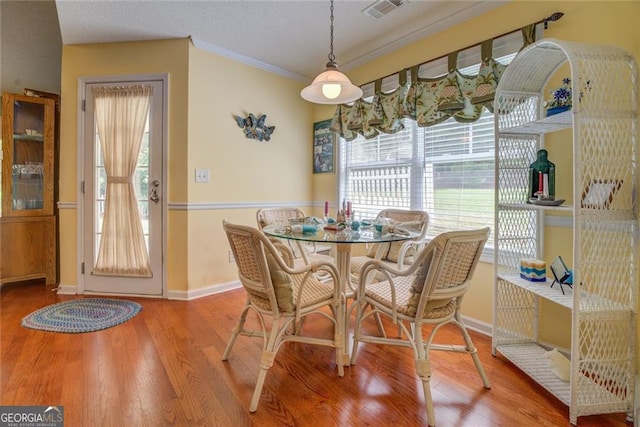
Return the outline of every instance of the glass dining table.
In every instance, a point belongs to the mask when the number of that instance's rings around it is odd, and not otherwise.
[[[342,361],[344,366],[348,366],[350,358],[349,325],[347,314],[351,312],[347,308],[347,298],[352,292],[350,273],[351,253],[353,245],[362,244],[389,243],[414,239],[420,235],[414,232],[403,230],[384,229],[380,230],[373,225],[356,230],[352,230],[347,228],[339,230],[331,227],[298,225],[271,225],[261,229],[265,234],[271,237],[304,242],[319,243],[329,243],[335,245],[335,251],[332,251],[337,269],[340,275],[340,284],[343,295],[343,306],[339,312],[346,317],[342,323],[345,328],[343,335],[345,339]],[[385,250],[385,245],[379,245],[375,259],[380,259],[382,254]]]

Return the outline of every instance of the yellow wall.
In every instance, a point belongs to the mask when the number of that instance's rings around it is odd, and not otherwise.
[[[77,156],[78,80],[87,77],[167,73],[169,77],[169,94],[170,104],[168,122],[169,182],[168,191],[170,200],[183,200],[186,193],[186,155],[182,148],[187,138],[186,128],[188,79],[187,58],[189,41],[184,39],[108,44],[68,45],[63,47],[61,97],[59,181],[61,203],[76,203],[78,178],[76,174]],[[77,284],[77,268],[76,209],[60,209],[60,282],[62,286],[73,286]],[[171,283],[186,283],[185,258],[181,263],[169,257],[168,274]],[[175,227],[181,213],[170,212],[168,238],[170,247],[185,233]]]
[[[189,203],[203,203],[209,205],[211,209],[189,211],[188,258],[189,290],[237,281],[237,272],[234,264],[229,263],[227,242],[221,226],[223,217],[238,223],[255,225],[256,205],[275,203],[299,205],[312,200],[312,106],[298,96],[303,84],[204,51],[192,46],[189,51],[189,116],[188,173],[191,178],[196,167],[211,169],[211,182],[207,184],[197,183],[189,178],[188,197]],[[245,117],[251,112],[257,117],[266,113],[266,125],[276,127],[269,142],[247,139],[233,116]],[[244,205],[241,209],[228,205]]]
[[[286,203],[304,204],[312,199],[312,106],[298,97],[302,84],[195,48],[188,39],[141,42],[65,46],[63,52],[62,107],[61,124],[60,201],[64,203],[76,202],[77,98],[78,78],[85,77],[165,73],[169,75],[168,175],[167,284],[169,291],[188,298],[186,293],[238,281],[235,266],[229,262],[227,241],[221,229],[222,217],[246,224],[255,224],[255,204]],[[77,285],[76,214],[75,209],[60,209],[61,249],[61,283],[64,287]],[[245,116],[267,114],[267,125],[276,127],[269,142],[246,139],[232,115]],[[210,168],[210,183],[195,183],[195,168]]]

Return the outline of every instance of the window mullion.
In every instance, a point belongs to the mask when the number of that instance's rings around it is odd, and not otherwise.
[[[412,210],[420,210],[424,209],[425,180],[424,179],[424,139],[419,136],[424,133],[424,129],[422,129],[417,126],[415,121],[410,120],[406,120],[405,123],[409,122],[410,130],[412,135],[413,147],[413,153],[411,166],[410,193],[410,206]]]

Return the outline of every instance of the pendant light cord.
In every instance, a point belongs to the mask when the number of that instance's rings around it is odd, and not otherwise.
[[[331,0],[330,5],[330,52],[328,56],[329,61],[331,62],[335,62],[335,56],[333,52],[333,42],[334,20],[334,7],[333,0]]]

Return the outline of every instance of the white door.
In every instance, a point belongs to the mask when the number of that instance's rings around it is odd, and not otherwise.
[[[163,292],[163,215],[165,203],[163,199],[163,175],[164,105],[164,80],[103,83],[85,83],[84,88],[85,100],[84,123],[84,139],[83,242],[83,252],[82,271],[85,293],[112,294],[129,294],[155,296],[161,296]],[[94,274],[93,269],[95,265],[100,244],[102,223],[104,212],[106,188],[106,174],[95,123],[95,102],[92,89],[95,86],[121,86],[142,84],[153,86],[147,122],[135,172],[134,183],[143,230],[151,268],[151,277],[129,277]]]

